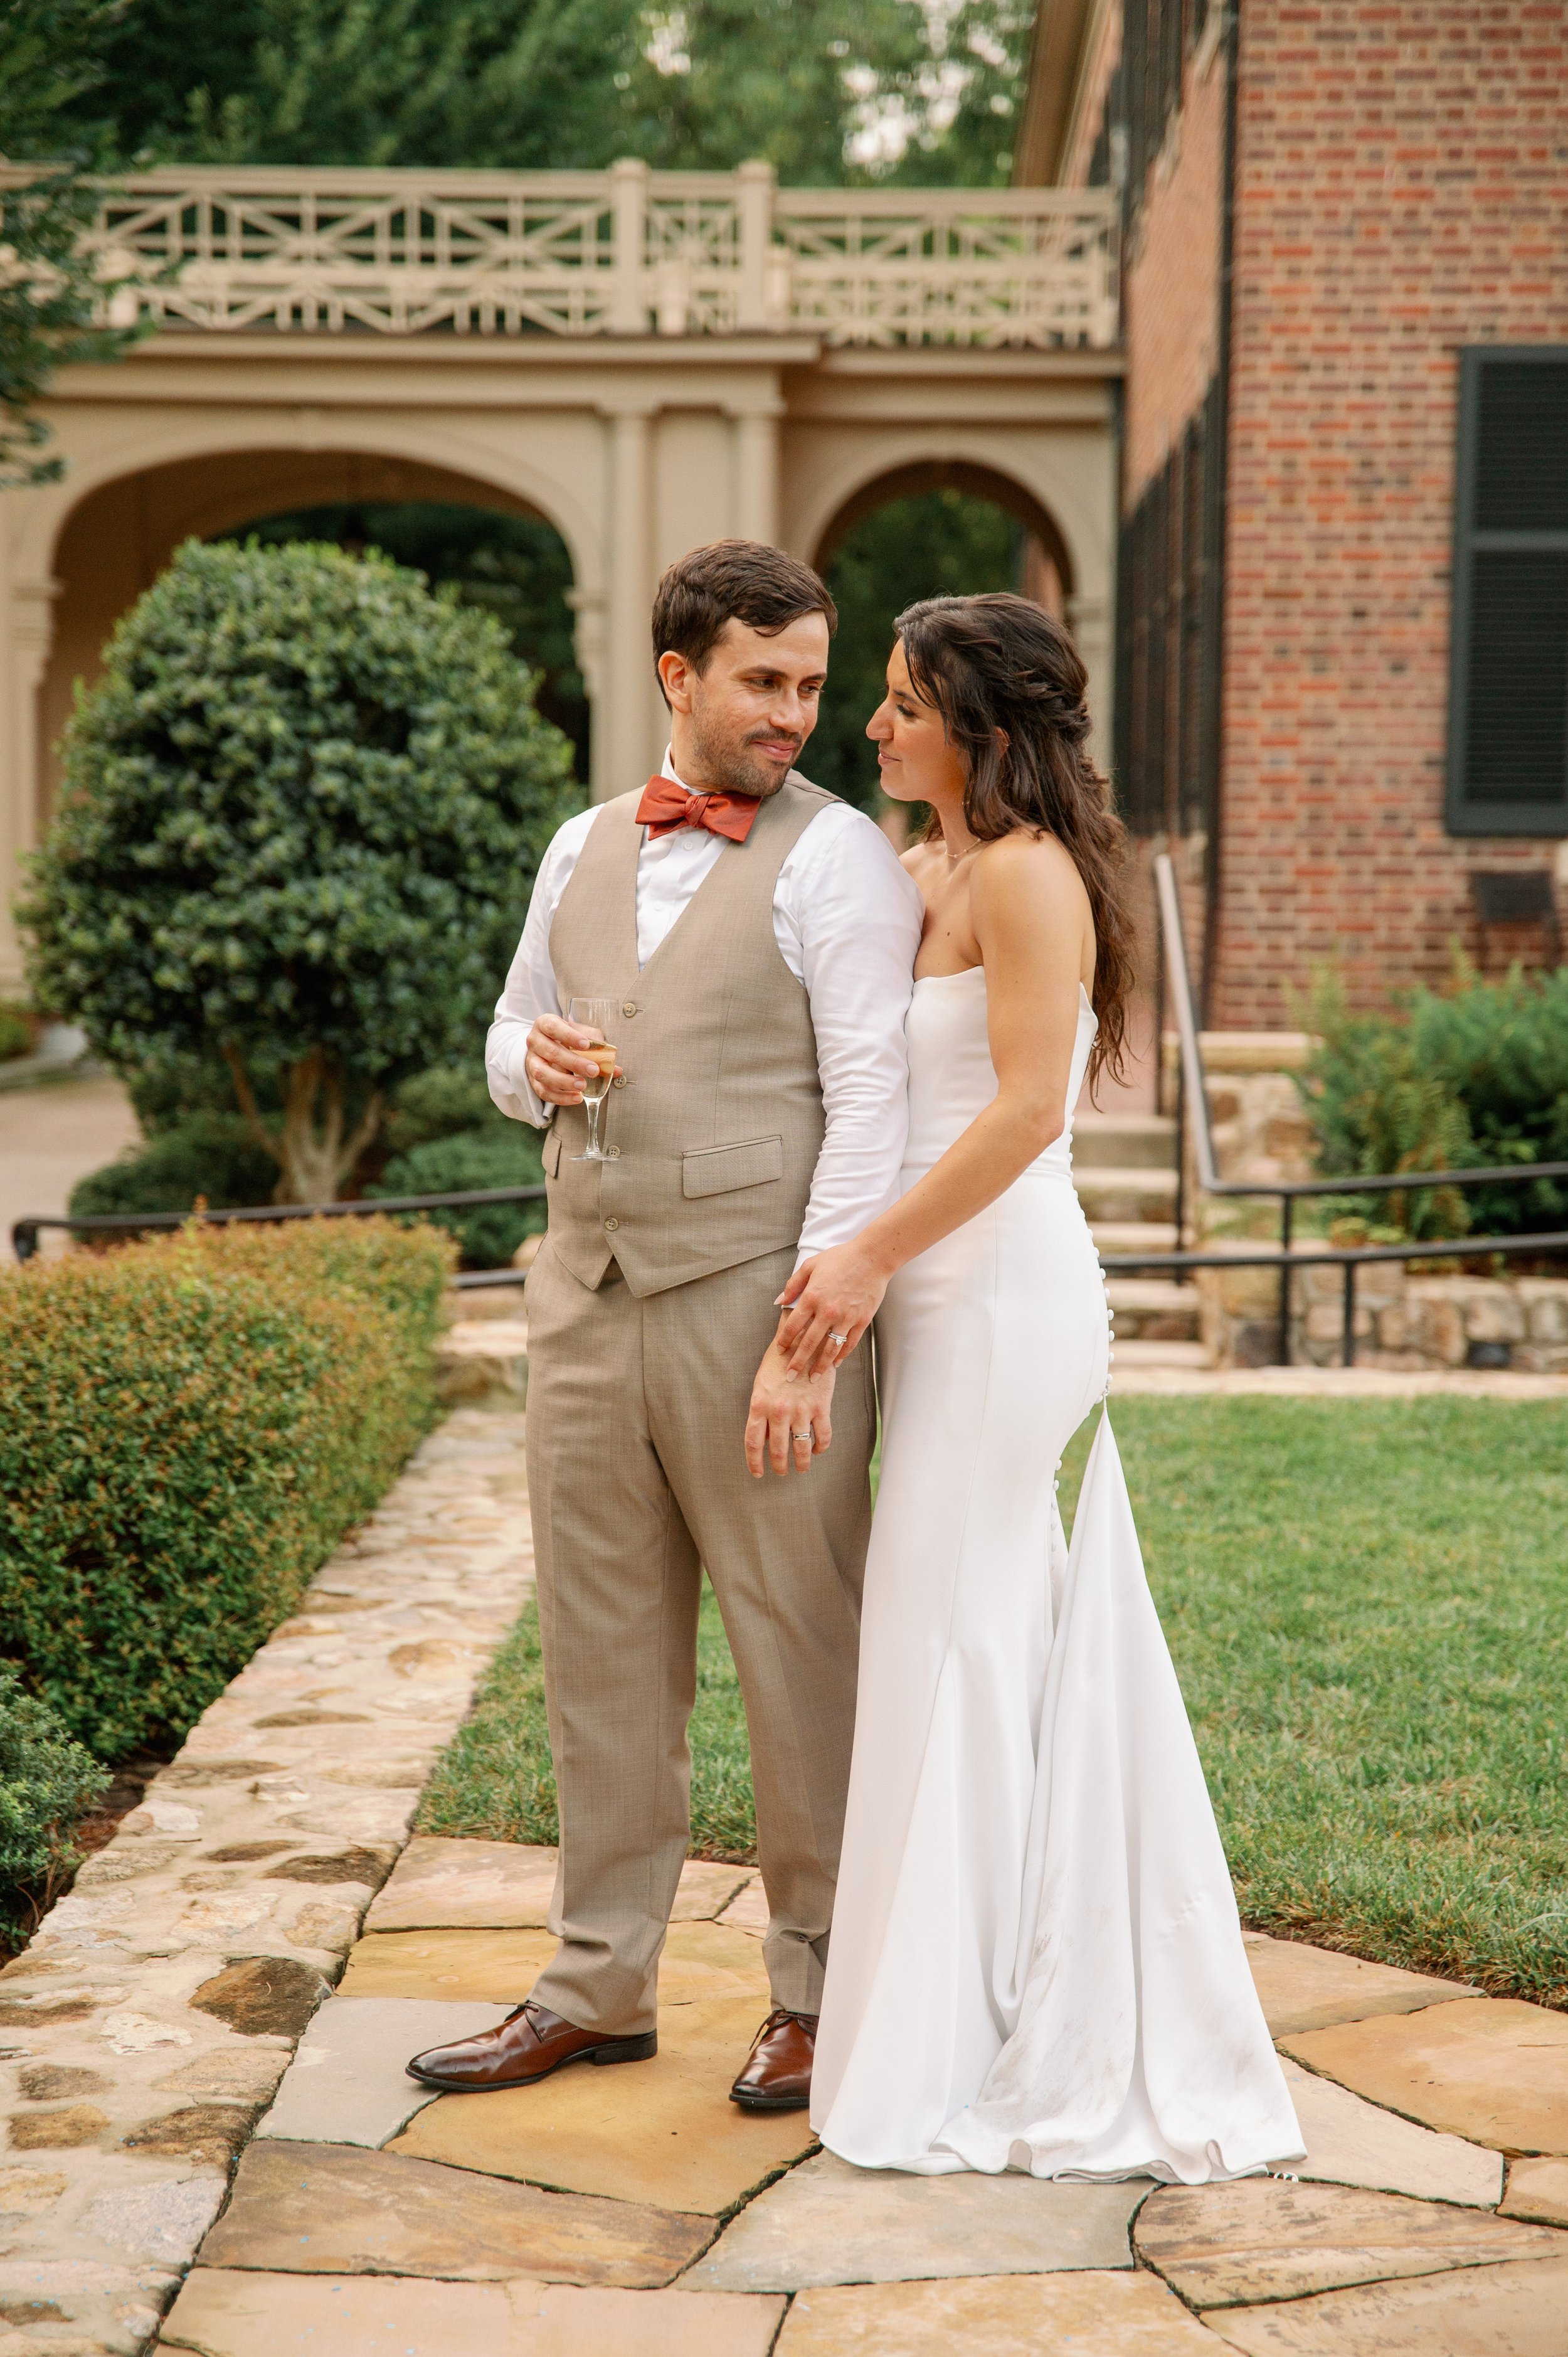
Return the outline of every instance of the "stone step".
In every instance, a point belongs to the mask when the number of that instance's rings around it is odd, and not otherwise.
[[[1178,1176],[1175,1170],[1133,1167],[1120,1168],[1088,1165],[1075,1160],[1073,1179],[1080,1202],[1091,1223],[1167,1220],[1175,1207]]]
[[[1151,1114],[1102,1112],[1089,1107],[1075,1115],[1073,1125],[1074,1154],[1079,1160],[1099,1169],[1150,1168],[1174,1169],[1176,1157],[1176,1126],[1173,1117]]]
[[[1211,1366],[1212,1361],[1207,1348],[1197,1340],[1133,1340],[1124,1341],[1118,1335],[1112,1375],[1159,1367],[1203,1370]]]
[[[1177,1249],[1177,1232],[1173,1222],[1090,1217],[1091,1232],[1097,1248],[1103,1254],[1130,1254],[1141,1252],[1166,1253]]]
[[[1112,1277],[1107,1280],[1108,1297],[1115,1317],[1118,1349],[1123,1340],[1185,1342],[1197,1340],[1198,1329],[1198,1295],[1196,1287],[1156,1277]]]

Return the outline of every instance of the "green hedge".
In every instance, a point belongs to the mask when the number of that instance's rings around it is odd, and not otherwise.
[[[200,1230],[9,1273],[0,1279],[0,1623],[5,1651],[79,1739],[110,1760],[148,1737],[182,1734],[283,1617],[344,1532],[373,1505],[435,1415],[433,1352],[453,1247],[432,1231],[376,1220]]]
[[[192,1211],[200,1197],[209,1209],[264,1205],[274,1200],[277,1175],[275,1160],[255,1143],[240,1114],[204,1112],[191,1114],[76,1182],[69,1201],[72,1216]]]
[[[24,1691],[15,1670],[0,1662],[0,1954],[17,1944],[78,1858],[70,1840],[72,1824],[110,1781],[106,1772],[68,1732],[46,1705]]]
[[[1485,982],[1462,964],[1445,995],[1417,988],[1400,1016],[1353,1011],[1336,975],[1320,975],[1308,1017],[1321,1042],[1300,1082],[1324,1176],[1347,1176],[1346,1206],[1389,1232],[1434,1238],[1554,1231],[1568,1225],[1568,1186],[1548,1179],[1466,1189],[1431,1189],[1407,1197],[1355,1195],[1352,1179],[1360,1173],[1515,1166],[1568,1160],[1568,970]]]
[[[498,1115],[493,1126],[432,1139],[390,1160],[380,1183],[366,1189],[370,1197],[453,1193],[543,1184],[542,1141],[537,1131]],[[417,1215],[456,1238],[465,1269],[508,1267],[524,1237],[546,1228],[546,1206],[541,1201],[424,1211]]]

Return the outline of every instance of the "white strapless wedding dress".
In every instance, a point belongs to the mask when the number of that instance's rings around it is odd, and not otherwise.
[[[965,2169],[1205,2183],[1301,2155],[1302,2138],[1256,1996],[1204,1776],[1144,1573],[1109,1416],[1094,1438],[1068,1553],[1054,1490],[1065,1443],[1109,1386],[1105,1280],[1071,1180],[1070,1116],[1065,1133],[990,1209],[907,1265],[892,1282],[876,1328],[884,1438],[881,1482],[866,1571],[854,1766],[812,2085],[811,2122],[828,2148],[857,2164],[935,2174]],[[908,1020],[911,1125],[903,1186],[913,1185],[994,1095],[983,968],[918,981]],[[1096,1028],[1083,993],[1067,1106],[1078,1101]]]

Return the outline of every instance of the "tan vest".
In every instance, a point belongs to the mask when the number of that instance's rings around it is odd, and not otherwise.
[[[626,1077],[606,1099],[603,1141],[617,1157],[606,1163],[577,1163],[588,1135],[584,1107],[558,1109],[544,1150],[552,1247],[568,1270],[589,1288],[599,1285],[613,1256],[635,1296],[644,1297],[797,1243],[825,1126],[809,996],[780,956],[772,925],[774,888],[785,859],[805,828],[832,796],[792,773],[781,791],[763,802],[745,844],[729,843],[645,968],[638,965],[636,885],[642,831],[636,822],[637,792],[608,802],[595,821],[553,921],[549,947],[563,1009],[574,996],[612,996],[621,1003],[615,1041]]]

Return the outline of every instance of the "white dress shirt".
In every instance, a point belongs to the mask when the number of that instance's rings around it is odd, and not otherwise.
[[[826,804],[803,830],[779,870],[773,902],[774,933],[781,956],[807,991],[816,1041],[826,1125],[799,1244],[802,1257],[849,1239],[895,1199],[908,1129],[906,1021],[923,920],[921,897],[885,835],[863,813],[843,802]],[[562,1013],[548,943],[553,918],[598,810],[590,807],[562,825],[541,864],[522,934],[488,1037],[485,1069],[492,1100],[509,1116],[543,1127],[554,1111],[536,1096],[524,1072],[527,1035],[538,1015]],[[683,827],[650,840],[645,831],[637,870],[636,913],[639,967],[645,966],[720,857],[736,846],[706,829]],[[662,773],[681,785],[667,751]]]

